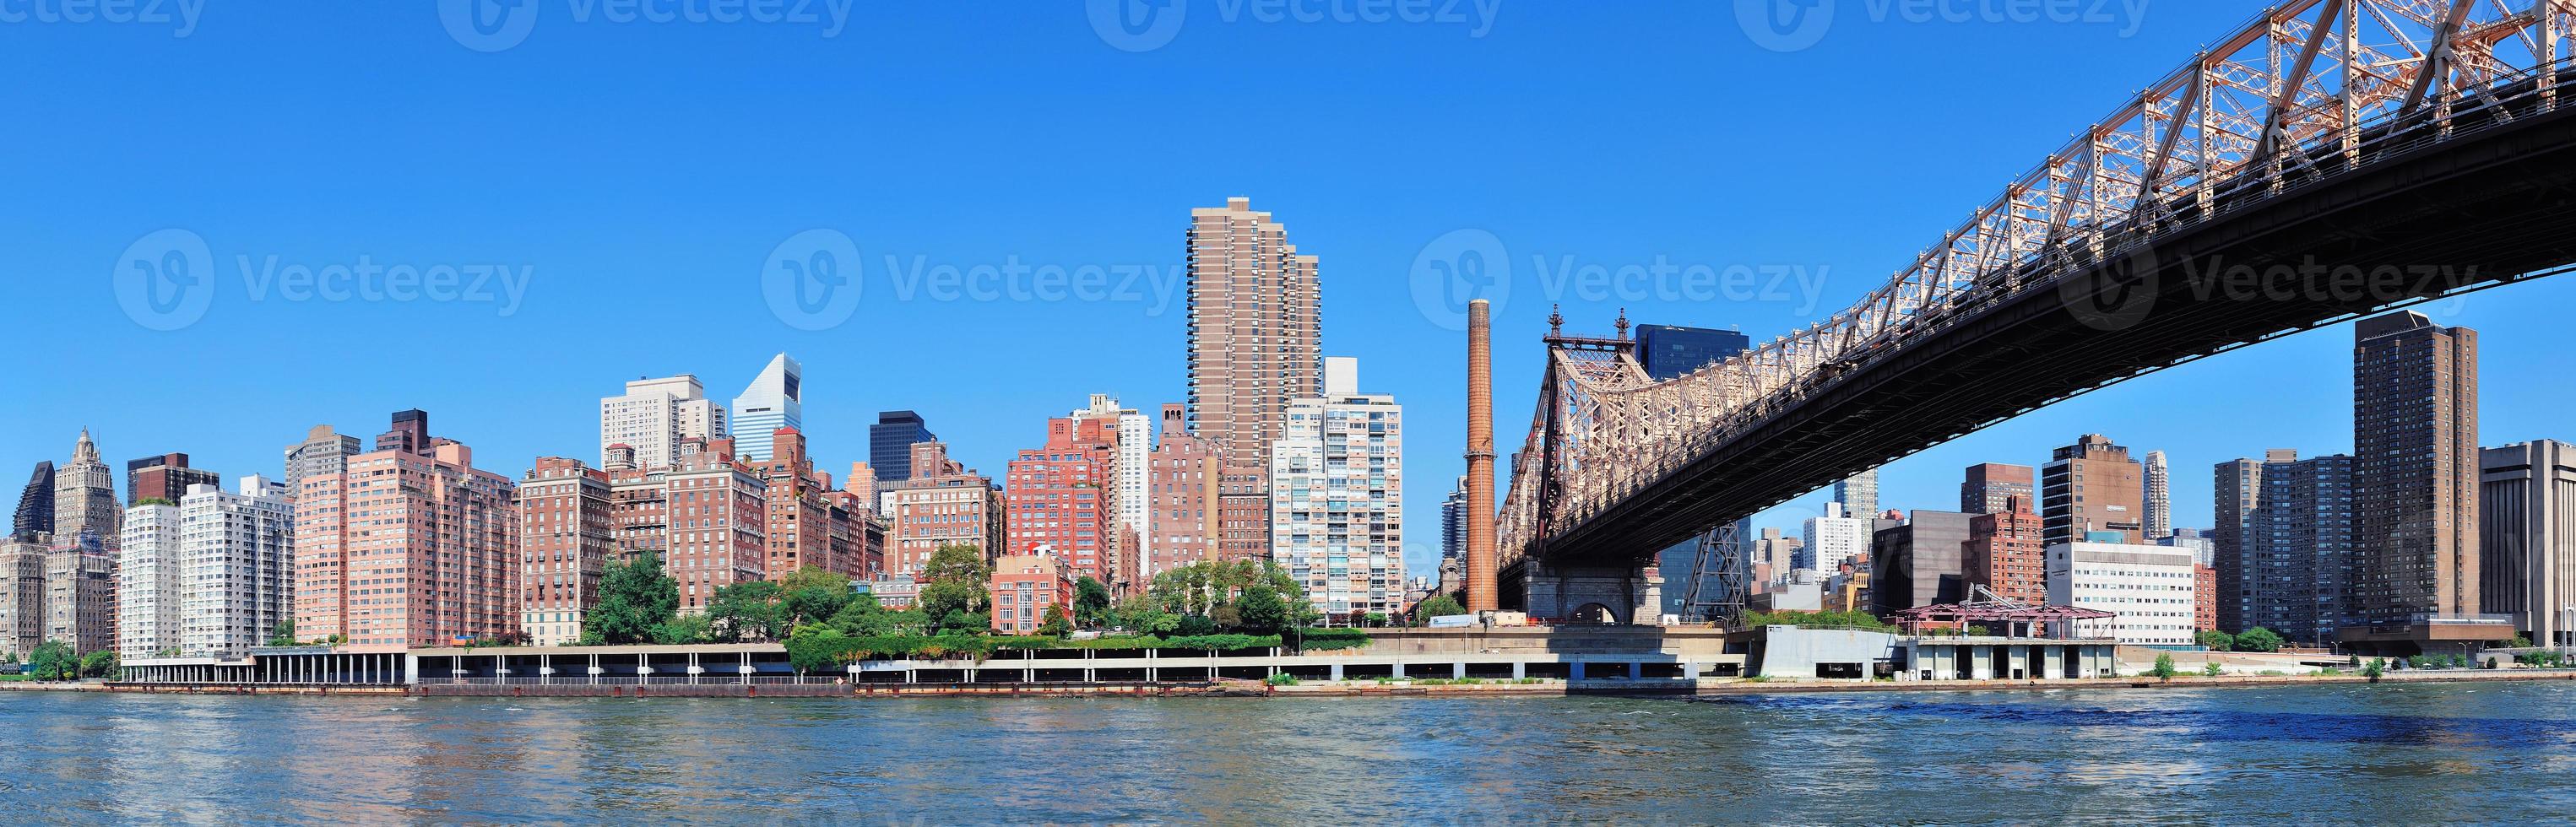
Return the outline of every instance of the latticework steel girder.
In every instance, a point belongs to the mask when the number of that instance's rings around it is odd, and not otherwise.
[[[2537,96],[2537,111],[2551,111],[2576,24],[2576,0],[2295,0],[2274,6],[2130,99],[2017,180],[1878,289],[1825,320],[1683,377],[1652,383],[1628,357],[1552,347],[1537,409],[1499,516],[1499,551],[1506,562],[1544,550],[1544,544],[1823,387],[1854,366],[1886,356],[1965,311],[2029,290],[2054,289],[2059,259],[2103,260],[2178,222],[2205,221],[2233,198],[2279,191],[2327,168],[2350,169],[2370,162],[2363,144],[2446,137],[2456,112],[2490,108],[2503,118],[2500,94]]]

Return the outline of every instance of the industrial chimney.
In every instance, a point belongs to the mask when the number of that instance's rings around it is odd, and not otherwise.
[[[1471,300],[1468,310],[1468,413],[1466,463],[1467,472],[1466,519],[1466,607],[1471,613],[1498,610],[1495,485],[1491,383],[1490,304],[1484,299]]]

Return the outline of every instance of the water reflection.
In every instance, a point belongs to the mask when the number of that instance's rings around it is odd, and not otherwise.
[[[0,695],[0,793],[15,815],[44,822],[524,821],[1001,823],[1006,822],[1713,822],[2332,820],[2392,823],[2553,818],[2576,803],[2564,777],[2576,764],[2576,687],[2519,685],[2083,692],[1737,697],[1699,702],[1602,698],[1450,700],[1039,699],[757,700],[283,698],[11,693]]]

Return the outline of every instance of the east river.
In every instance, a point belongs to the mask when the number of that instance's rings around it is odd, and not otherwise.
[[[2563,821],[2576,812],[2576,686],[2561,682],[2275,688],[1752,696],[1700,701],[1611,698],[1265,700],[1261,699],[556,700],[153,696],[92,693],[0,693],[0,806],[14,822],[613,822],[946,824],[1007,822],[1450,823],[2318,822],[2387,823]]]

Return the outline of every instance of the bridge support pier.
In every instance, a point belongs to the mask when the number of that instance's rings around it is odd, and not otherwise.
[[[1591,621],[1606,613],[1610,624],[1657,625],[1662,605],[1662,579],[1652,568],[1626,565],[1573,565],[1524,562],[1527,571],[1521,581],[1525,591],[1525,610],[1534,617],[1573,622]]]

